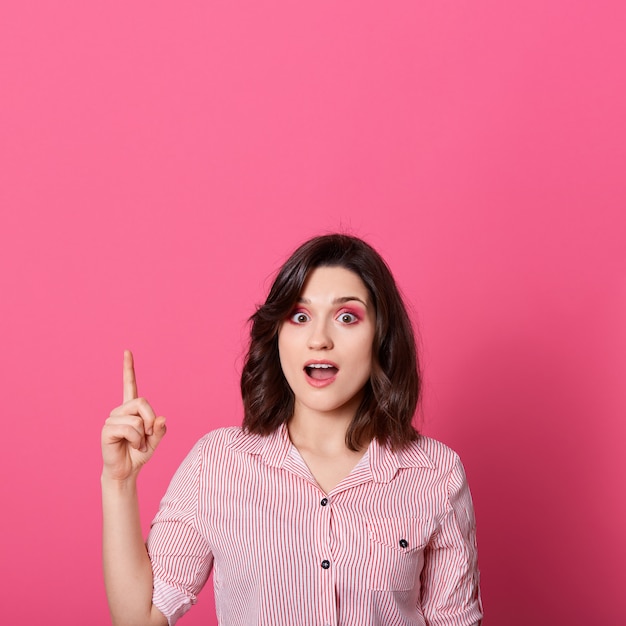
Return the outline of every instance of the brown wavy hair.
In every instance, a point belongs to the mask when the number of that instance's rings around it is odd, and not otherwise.
[[[279,270],[265,302],[251,317],[250,344],[241,376],[241,390],[244,407],[243,428],[250,433],[269,435],[292,417],[294,408],[294,395],[282,372],[278,348],[278,331],[297,303],[306,280],[312,270],[319,267],[341,267],[358,274],[368,290],[376,312],[376,325],[373,343],[371,376],[365,387],[362,400],[346,433],[346,445],[353,450],[357,450],[374,438],[398,450],[420,436],[412,423],[421,391],[421,380],[413,329],[403,301],[390,270],[380,255],[367,243],[357,237],[341,234],[331,234],[313,238],[299,247]]]

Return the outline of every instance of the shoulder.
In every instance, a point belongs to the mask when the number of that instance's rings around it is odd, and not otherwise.
[[[205,452],[210,451],[214,451],[226,448],[243,436],[244,434],[241,427],[222,427],[208,432],[197,441],[194,448]]]
[[[422,492],[430,494],[439,503],[441,510],[462,509],[467,513],[465,517],[469,520],[473,518],[471,496],[464,467],[458,454],[452,449],[440,441],[421,435],[418,440],[413,442],[398,453],[401,459],[401,466],[410,477],[414,484],[419,484]]]
[[[417,440],[416,444],[422,448],[438,465],[451,466],[455,464],[459,461],[459,456],[455,450],[438,440],[423,435]]]
[[[435,470],[439,473],[447,474],[460,464],[460,459],[458,454],[452,449],[443,443],[435,439],[422,435],[420,435],[416,441],[412,442],[404,448],[398,453],[404,466],[425,467]]]
[[[227,445],[232,442],[245,435],[245,434],[241,427],[236,426],[224,427],[218,428],[207,433],[198,442],[206,446],[218,446]]]
[[[258,435],[250,434],[241,427],[237,426],[231,427],[222,427],[209,432],[199,439],[194,448],[201,457],[210,458],[214,458],[229,454],[235,451],[243,451],[252,452],[262,444],[263,438]]]

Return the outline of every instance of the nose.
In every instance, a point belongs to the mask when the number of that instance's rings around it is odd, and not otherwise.
[[[320,321],[319,323],[310,324],[310,332],[307,343],[309,348],[313,350],[325,350],[332,349],[334,345],[332,339],[330,331],[326,324]]]

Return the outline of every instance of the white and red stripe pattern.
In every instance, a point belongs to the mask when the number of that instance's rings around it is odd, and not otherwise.
[[[167,617],[171,625],[192,606],[213,567],[218,622],[224,626],[470,626],[480,624],[482,613],[478,583],[474,514],[464,471],[457,455],[443,444],[424,437],[397,454],[374,441],[352,472],[327,495],[318,486],[290,439],[284,426],[268,437],[244,434],[239,428],[218,429],[198,441],[175,475],[155,519],[147,543],[154,574],[154,603]]]

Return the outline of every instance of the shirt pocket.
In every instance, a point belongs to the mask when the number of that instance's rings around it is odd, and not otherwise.
[[[431,521],[420,518],[375,518],[368,521],[369,547],[368,578],[369,589],[385,591],[404,591],[416,589],[424,560],[424,550],[429,541],[432,534],[434,525]]]

